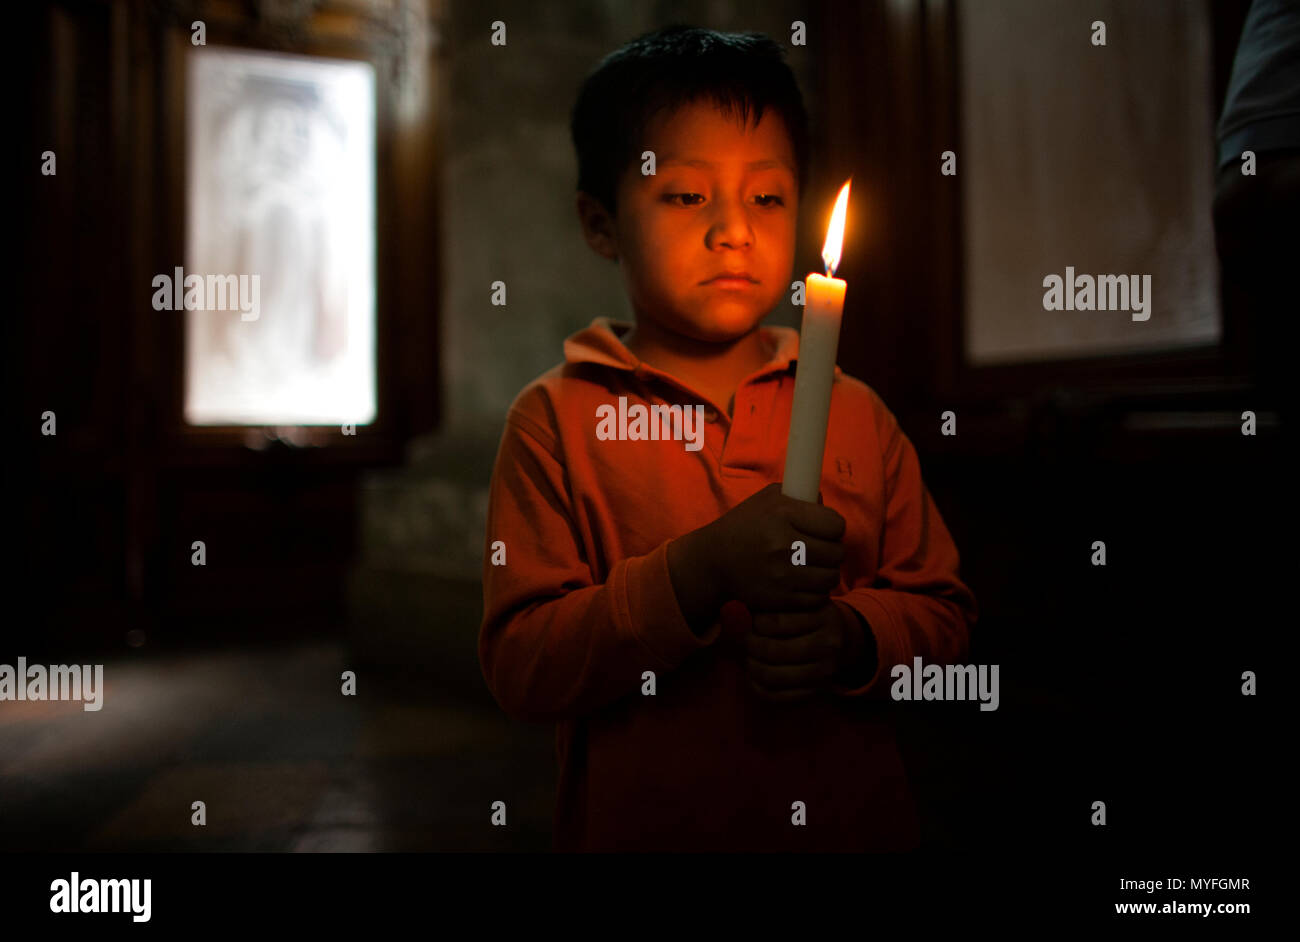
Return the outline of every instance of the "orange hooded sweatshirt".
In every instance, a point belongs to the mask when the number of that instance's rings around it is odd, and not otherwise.
[[[555,849],[595,851],[852,851],[906,849],[918,843],[917,817],[887,714],[893,664],[960,662],[978,611],[972,594],[958,576],[959,553],[925,486],[914,448],[876,392],[836,367],[821,484],[823,502],[847,519],[841,583],[831,594],[863,616],[875,639],[879,668],[869,683],[791,705],[759,701],[747,688],[743,644],[750,613],[732,601],[702,636],[692,632],[678,606],[666,560],[667,542],[709,523],[783,474],[799,336],[791,327],[759,327],[771,359],[736,389],[732,418],[679,380],[638,360],[619,339],[631,326],[602,317],[564,341],[565,361],[526,386],[508,412],[491,482],[479,655],[487,684],[502,708],[517,719],[557,723],[558,797],[554,821]],[[623,427],[637,435],[635,405],[683,405],[681,437],[609,439]],[[696,404],[704,405],[702,430],[695,427]]]

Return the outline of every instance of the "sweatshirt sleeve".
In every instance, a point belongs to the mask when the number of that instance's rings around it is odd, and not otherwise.
[[[679,607],[667,568],[667,541],[644,556],[623,558],[612,564],[604,583],[595,583],[573,509],[564,462],[552,433],[516,408],[510,412],[496,458],[489,498],[484,566],[484,614],[477,642],[481,667],[492,694],[507,713],[521,720],[553,722],[583,716],[639,689],[646,669],[658,673],[674,669],[695,651],[714,642],[722,630],[716,622],[700,637],[693,633]],[[493,565],[493,542],[504,543],[505,565]]]
[[[891,667],[920,656],[925,663],[957,663],[968,653],[970,629],[979,615],[974,595],[959,577],[959,554],[951,536],[922,479],[920,465],[914,447],[879,397],[871,393],[881,448],[885,498],[879,566],[873,580],[859,573],[844,594],[834,597],[862,615],[877,641],[877,670],[865,685],[853,688],[833,684],[833,690],[842,696],[884,698],[891,683]]]

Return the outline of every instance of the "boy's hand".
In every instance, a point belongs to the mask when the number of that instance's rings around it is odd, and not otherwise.
[[[751,689],[763,699],[775,702],[791,702],[805,699],[826,688],[831,678],[856,660],[863,650],[864,640],[856,616],[848,615],[836,603],[827,601],[821,608],[804,612],[754,613],[751,630],[745,638],[746,663]]]
[[[725,598],[741,600],[756,616],[761,611],[789,613],[810,612],[826,604],[830,591],[840,583],[840,566],[845,557],[842,541],[846,526],[844,518],[833,509],[782,495],[779,483],[771,483],[699,531],[705,555],[716,576]],[[795,565],[792,561],[795,540],[805,544],[805,565]]]

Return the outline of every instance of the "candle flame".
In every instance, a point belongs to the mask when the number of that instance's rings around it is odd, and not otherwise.
[[[842,187],[836,200],[823,249],[822,258],[825,264],[828,277],[833,275],[840,262],[851,180],[851,177]]]

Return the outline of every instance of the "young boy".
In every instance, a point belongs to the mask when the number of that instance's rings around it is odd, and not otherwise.
[[[620,266],[636,326],[600,317],[564,342],[565,361],[526,386],[509,410],[491,484],[479,652],[487,683],[504,710],[521,719],[556,722],[559,777],[554,846],[562,850],[878,850],[911,848],[919,842],[915,811],[885,711],[893,664],[961,660],[977,606],[958,574],[958,552],[921,479],[916,453],[888,409],[867,385],[836,370],[818,505],[780,494],[799,339],[793,328],[759,326],[791,284],[798,203],[805,176],[807,131],[802,99],[779,46],[765,37],[674,27],[642,37],[609,56],[586,80],[574,110],[572,127],[579,165],[578,213],[588,245]],[[644,151],[654,152],[655,173],[644,173]]]

